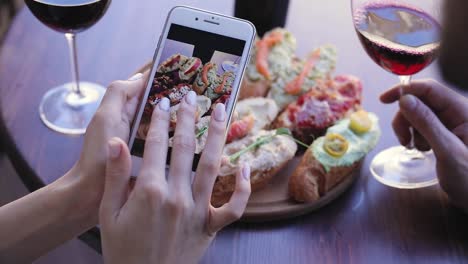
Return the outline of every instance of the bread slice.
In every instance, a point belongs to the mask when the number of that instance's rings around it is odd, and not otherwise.
[[[310,148],[304,155],[299,164],[289,179],[289,195],[295,200],[299,202],[312,202],[317,200],[324,195],[350,175],[360,166],[362,159],[355,162],[349,166],[343,166],[333,167],[327,172],[317,159],[314,156]]]
[[[236,181],[236,177],[233,173],[232,175],[222,176],[218,176],[215,182],[212,194],[211,200],[211,204],[216,207],[219,207],[228,202],[232,195],[235,189]],[[275,175],[284,168],[289,161],[286,161],[276,167],[266,171],[261,171],[251,172],[250,180],[251,186],[251,192],[254,192],[263,188],[268,185],[268,184]]]
[[[238,119],[241,119],[246,116],[253,114],[255,122],[250,132],[254,134],[263,129],[274,121],[277,116],[279,112],[278,106],[274,100],[262,97],[252,97],[237,102],[235,110],[238,116]]]
[[[247,78],[249,77],[245,77],[242,82],[241,87],[239,91],[238,99],[241,100],[246,98],[255,97],[265,97],[270,89],[270,85],[271,85],[270,81],[263,79],[256,81],[252,81]]]
[[[277,135],[266,143],[241,155],[234,163],[229,162],[221,166],[220,172],[214,184],[212,196],[212,204],[215,206],[220,206],[228,201],[235,188],[236,174],[242,164],[247,163],[251,166],[251,174],[250,179],[252,191],[260,189],[267,185],[277,172],[278,172],[293,158],[297,150],[297,145],[289,136],[281,135]],[[244,149],[260,138],[274,135],[276,131],[270,131],[262,130],[254,134],[232,142],[226,145],[223,151],[223,156],[229,156],[239,151]]]

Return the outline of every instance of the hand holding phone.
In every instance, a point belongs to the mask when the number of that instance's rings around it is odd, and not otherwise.
[[[229,123],[236,100],[243,73],[249,58],[249,53],[255,34],[255,30],[252,24],[243,20],[185,7],[177,7],[172,9],[168,17],[155,54],[149,81],[136,119],[134,123],[129,143],[133,164],[133,176],[138,173],[144,151],[145,142],[147,138],[153,111],[163,98],[167,98],[169,102],[170,123],[169,128],[169,158],[175,139],[175,128],[179,121],[177,112],[181,109],[181,102],[191,91],[195,92],[195,125],[193,129],[185,130],[184,133],[193,133],[196,143],[192,170],[195,170],[206,143],[207,135],[210,119],[216,104],[221,103],[226,106],[226,118]],[[229,65],[233,67],[227,67],[222,65]]]
[[[182,99],[178,116],[178,122],[175,132],[174,147],[169,173],[166,177],[165,163],[167,152],[169,121],[169,99],[163,98],[154,111],[146,142],[142,168],[135,182],[133,190],[129,190],[131,160],[129,151],[125,143],[116,137],[109,141],[109,152],[106,168],[106,176],[105,189],[100,210],[100,220],[102,231],[104,260],[109,263],[197,263],[216,234],[221,228],[240,218],[244,211],[250,194],[250,170],[246,163],[237,174],[235,191],[229,202],[220,208],[214,208],[210,203],[214,183],[218,174],[224,142],[227,118],[224,105],[218,103],[213,110],[206,145],[206,149],[203,153],[192,184],[190,177],[194,147],[194,134],[185,132],[193,129],[195,124],[196,95],[192,90]]]

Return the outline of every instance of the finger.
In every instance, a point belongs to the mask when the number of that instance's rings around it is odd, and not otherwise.
[[[419,80],[413,82],[408,86],[397,85],[381,95],[381,101],[385,103],[391,103],[399,100],[401,94],[411,94],[417,97],[425,104],[432,109],[442,123],[450,130],[455,128],[464,123],[468,120],[468,100],[463,95],[459,95],[454,91],[432,80]]]
[[[147,79],[148,73],[145,75],[138,73],[126,81],[115,81],[109,85],[103,98],[100,107],[105,109],[122,111],[121,110],[129,99],[138,96],[144,89],[145,83],[145,79]]]
[[[418,81],[413,81],[408,85],[404,85],[400,83],[394,86],[388,90],[381,94],[380,99],[383,103],[391,103],[395,102],[399,100],[402,94],[411,94],[421,98],[426,96],[426,93],[441,93],[441,90],[448,90],[443,87],[435,81],[425,80],[416,80]],[[438,86],[433,88],[433,85]]]
[[[147,70],[146,71],[142,73],[138,73],[129,78],[126,82],[130,84],[127,90],[127,96],[131,98],[133,97],[137,97],[139,98],[143,93],[145,89],[145,85],[147,84],[150,72],[151,71]]]
[[[250,180],[250,167],[248,164],[244,164],[241,170],[238,171],[236,175],[236,186],[234,192],[231,197],[229,202],[225,204],[219,208],[210,207],[211,212],[210,217],[212,217],[210,220],[210,225],[208,230],[212,233],[216,232],[227,225],[239,219],[243,214],[247,205],[248,200],[250,196],[251,191]]]
[[[145,85],[149,76],[149,71],[145,71],[142,77],[141,77],[144,81],[143,80],[143,85],[139,86],[131,86],[135,88],[135,89],[127,91],[128,92],[127,97],[126,112],[124,117],[128,122],[129,126],[131,123],[135,118],[141,98],[145,90]],[[135,75],[128,80],[131,80],[135,78],[138,74]]]
[[[456,135],[464,144],[468,146],[468,122],[460,126],[459,126],[452,131],[454,135]]]
[[[126,143],[119,138],[111,138],[108,143],[108,151],[106,167],[105,186],[100,210],[103,217],[109,220],[117,216],[121,208],[125,203],[129,186],[131,163],[130,154]]]
[[[414,147],[420,151],[429,151],[431,148],[429,144],[425,139],[418,131],[413,129],[413,133]]]
[[[392,125],[395,133],[401,145],[405,146],[409,146],[411,140],[412,134],[411,136],[410,129],[411,125],[399,110],[393,120]],[[413,133],[414,147],[421,151],[426,151],[430,150],[430,147],[426,140],[422,137],[418,131],[413,129]]]
[[[401,112],[406,119],[425,139],[430,145],[436,154],[441,153],[450,154],[450,149],[454,149],[452,145],[457,139],[440,121],[436,115],[426,105],[413,95],[404,95],[399,102]]]
[[[220,164],[223,156],[222,153],[225,141],[226,121],[225,105],[218,103],[215,108],[211,117],[206,144],[198,166],[193,186],[193,193],[195,202],[205,207],[209,205],[210,198],[215,180],[219,173]]]
[[[392,126],[395,133],[401,145],[406,146],[410,143],[411,135],[409,129],[410,125],[401,112],[402,111],[398,111],[394,118],[392,122]]]
[[[140,176],[142,181],[151,181],[156,180],[161,181],[165,181],[165,170],[168,148],[168,143],[169,119],[170,119],[169,115],[170,103],[168,98],[164,97],[154,109],[151,119],[150,127],[146,138],[143,159]]]
[[[180,103],[180,107],[177,113],[177,122],[174,137],[171,157],[168,181],[172,188],[184,195],[190,194],[190,199],[192,199],[191,190],[191,181],[192,167],[195,149],[195,132],[194,134],[195,126],[196,94],[191,90]]]

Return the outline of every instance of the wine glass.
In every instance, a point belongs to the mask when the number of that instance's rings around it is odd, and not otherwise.
[[[351,0],[352,13],[355,28],[362,45],[372,60],[384,69],[398,76],[402,85],[410,85],[411,76],[422,70],[435,59],[439,45],[440,22],[440,0],[427,0],[423,1],[417,0]],[[392,187],[409,189],[420,188],[436,184],[438,182],[435,170],[435,158],[433,152],[421,152],[414,148],[413,128],[410,128],[411,140],[408,146],[395,146],[378,153],[371,163],[370,168],[371,172],[376,179],[384,184]],[[403,95],[403,89],[399,92]]]
[[[59,32],[64,33],[68,43],[70,54],[73,81],[54,88],[48,91],[43,97],[40,104],[39,109],[41,120],[50,128],[56,131],[67,134],[83,134],[86,130],[86,128],[99,105],[105,90],[103,86],[94,83],[86,82],[80,82],[79,77],[75,39],[75,34],[80,32],[92,26],[103,16],[109,5],[111,0],[26,0],[24,1],[36,18],[49,27]]]

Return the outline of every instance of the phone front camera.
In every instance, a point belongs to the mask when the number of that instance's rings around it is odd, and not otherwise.
[[[196,17],[195,20],[198,21],[198,17]]]

